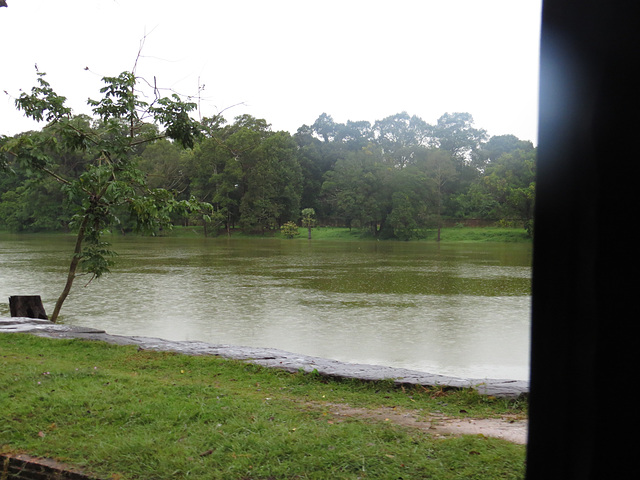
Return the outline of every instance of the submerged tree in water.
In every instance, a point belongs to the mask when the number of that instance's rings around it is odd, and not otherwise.
[[[308,232],[308,239],[311,240],[311,230],[313,226],[315,226],[316,219],[315,218],[315,210],[312,208],[306,208],[301,211],[302,219],[302,226],[307,228]]]
[[[298,227],[295,222],[287,222],[281,226],[281,231],[284,237],[290,239],[294,238],[295,236],[299,235],[299,231]]]

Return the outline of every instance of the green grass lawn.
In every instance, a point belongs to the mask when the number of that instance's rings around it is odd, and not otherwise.
[[[79,340],[52,340],[25,334],[0,334],[0,453],[24,453],[56,459],[107,479],[361,479],[523,479],[526,447],[482,436],[442,437],[382,420],[334,415],[330,406],[336,404],[369,409],[388,407],[425,416],[435,413],[466,417],[488,417],[509,414],[526,417],[526,401],[482,396],[473,391],[398,387],[391,382],[370,382],[330,379],[313,374],[291,373],[209,356],[188,356]]]

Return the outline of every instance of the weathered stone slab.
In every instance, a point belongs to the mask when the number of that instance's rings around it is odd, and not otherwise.
[[[47,458],[35,457],[24,454],[3,454],[0,454],[0,479],[48,480],[97,480],[99,478],[87,475],[69,466]]]
[[[104,333],[104,330],[96,329],[89,327],[73,326],[53,323],[49,320],[37,319],[26,317],[13,317],[11,318],[0,318],[0,332],[26,333],[39,332],[43,333],[50,332],[90,333]]]
[[[111,335],[100,329],[58,324],[43,320],[15,317],[13,318],[0,318],[0,332],[27,333],[53,338],[77,338],[93,340],[122,345],[135,345],[143,349],[174,352],[190,355],[211,355],[245,361],[264,366],[294,372],[303,371],[328,376],[373,381],[390,379],[399,384],[406,384],[430,386],[441,386],[457,388],[475,388],[482,394],[506,397],[515,397],[529,393],[529,383],[525,381],[502,379],[466,379],[446,376],[399,368],[374,365],[345,363],[334,360],[307,356],[274,349],[212,344],[194,341],[174,341],[148,337]]]
[[[38,319],[26,317],[12,317],[10,318],[0,317],[0,327],[7,325],[32,324],[32,325],[39,324],[48,325],[52,325],[52,322],[46,319]]]

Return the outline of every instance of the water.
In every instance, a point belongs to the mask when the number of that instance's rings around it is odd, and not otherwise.
[[[119,254],[111,274],[86,286],[88,277],[79,277],[62,310],[60,322],[102,328],[113,334],[150,336],[174,340],[198,340],[212,343],[277,348],[292,352],[349,362],[394,366],[456,377],[529,379],[531,245],[514,244],[431,244],[412,242],[364,242],[294,241],[275,239],[186,239],[113,237],[114,247]],[[47,312],[51,312],[65,280],[73,237],[1,235],[0,240],[0,315],[8,316],[8,296],[41,294]]]

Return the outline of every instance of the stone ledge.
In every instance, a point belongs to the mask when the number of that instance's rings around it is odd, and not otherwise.
[[[65,465],[52,460],[20,454],[16,455],[0,454],[0,479],[31,480],[100,480],[95,477],[87,475]]]
[[[529,382],[520,380],[498,379],[466,379],[446,376],[399,368],[362,364],[353,364],[292,353],[274,349],[212,344],[194,341],[173,341],[148,337],[111,335],[100,329],[57,324],[44,320],[16,317],[12,318],[0,318],[0,333],[27,333],[50,338],[75,338],[102,341],[119,345],[135,345],[142,349],[169,351],[190,355],[211,355],[245,361],[268,367],[277,368],[292,372],[304,371],[332,377],[349,378],[371,381],[392,379],[396,384],[403,384],[460,388],[473,388],[482,394],[503,397],[516,397],[529,394]]]

